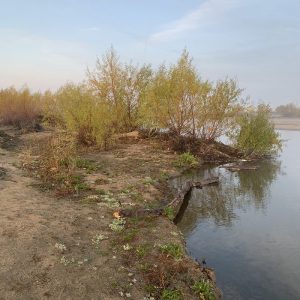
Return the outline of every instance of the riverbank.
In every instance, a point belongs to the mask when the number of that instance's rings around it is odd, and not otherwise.
[[[0,166],[5,174],[0,181],[1,216],[0,254],[1,260],[0,287],[1,295],[10,299],[30,298],[47,299],[122,299],[126,298],[139,299],[199,299],[199,294],[206,285],[212,293],[218,292],[211,269],[201,266],[190,258],[185,251],[185,242],[180,232],[171,220],[173,216],[168,211],[158,216],[133,216],[121,219],[118,213],[120,209],[137,210],[141,208],[154,209],[168,203],[174,196],[168,185],[168,177],[179,175],[181,170],[175,166],[178,156],[159,140],[153,139],[142,139],[136,136],[124,138],[108,151],[100,151],[96,149],[81,149],[76,178],[82,178],[75,195],[64,195],[41,182],[35,162],[45,159],[33,150],[53,133],[49,131],[21,134],[11,128],[3,128],[0,138],[1,149]]]
[[[271,119],[274,123],[276,129],[279,130],[287,130],[300,131],[300,118],[291,118],[273,117],[275,118],[271,118]]]

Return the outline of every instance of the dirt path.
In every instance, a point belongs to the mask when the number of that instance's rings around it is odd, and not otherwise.
[[[114,264],[113,254],[102,253],[97,247],[93,247],[92,242],[93,236],[100,232],[109,236],[109,216],[89,207],[66,200],[58,200],[32,187],[33,180],[25,176],[22,170],[15,166],[19,164],[18,152],[14,151],[9,151],[0,148],[0,167],[6,170],[6,175],[0,181],[0,299],[118,299],[114,290],[114,283],[118,278],[118,273],[113,279],[111,269],[119,267]]]

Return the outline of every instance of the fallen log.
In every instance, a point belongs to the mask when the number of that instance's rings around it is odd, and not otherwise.
[[[234,172],[244,170],[256,170],[260,167],[254,165],[240,164],[232,164],[228,165],[225,165],[220,167],[220,168],[224,168],[232,172]]]
[[[152,216],[156,216],[163,215],[168,207],[169,208],[173,209],[174,220],[177,215],[183,202],[186,195],[192,188],[196,188],[201,189],[206,186],[219,184],[219,177],[210,177],[212,178],[205,179],[201,181],[187,181],[179,188],[178,188],[175,196],[173,200],[166,206],[161,208],[153,209],[142,209],[144,208],[136,209],[122,209],[117,212],[120,217],[133,217]]]

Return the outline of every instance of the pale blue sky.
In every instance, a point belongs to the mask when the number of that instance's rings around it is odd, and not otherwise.
[[[174,62],[185,47],[189,50],[202,77],[213,80],[229,76],[238,80],[240,87],[245,88],[245,95],[249,95],[255,103],[262,100],[275,105],[292,101],[300,105],[300,15],[300,0],[160,0],[113,0],[109,1],[99,0],[0,0],[0,88],[12,85],[19,87],[26,83],[33,90],[55,89],[67,81],[79,81],[84,79],[87,66],[92,68],[97,56],[101,56],[112,44],[123,60],[144,63],[151,63],[155,66],[164,61],[168,63]]]

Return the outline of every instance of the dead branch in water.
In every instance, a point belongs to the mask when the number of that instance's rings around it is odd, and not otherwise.
[[[183,202],[186,195],[191,189],[195,187],[200,189],[204,187],[204,186],[215,185],[219,183],[219,177],[210,177],[212,178],[205,179],[201,181],[186,181],[181,187],[177,189],[176,194],[174,198],[166,207],[154,209],[121,209],[118,214],[122,217],[134,217],[151,216],[155,216],[164,215],[165,209],[169,207],[173,209],[174,217],[177,215]]]
[[[256,170],[260,167],[254,165],[250,165],[238,163],[237,164],[233,164],[221,166],[220,168],[224,168],[232,172],[234,172],[244,170]]]

